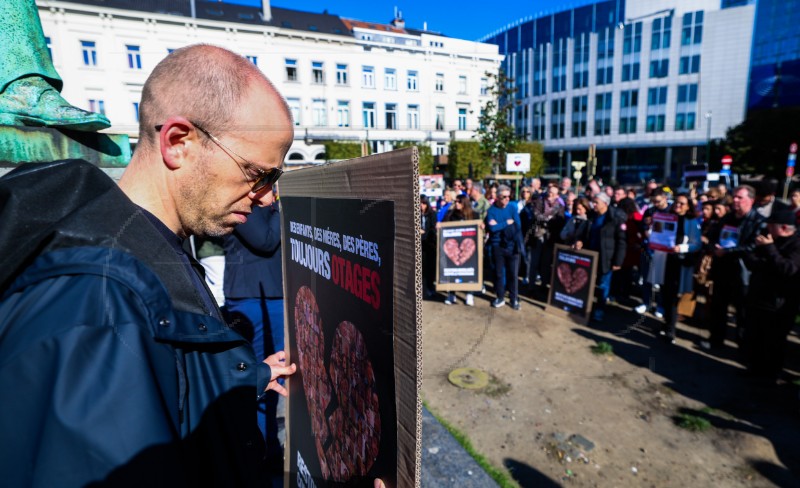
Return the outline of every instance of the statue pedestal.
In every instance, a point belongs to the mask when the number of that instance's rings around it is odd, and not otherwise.
[[[130,161],[131,153],[128,136],[123,134],[109,134],[42,127],[0,126],[0,177],[23,163],[47,162],[64,159],[83,159],[96,165],[116,180]]]

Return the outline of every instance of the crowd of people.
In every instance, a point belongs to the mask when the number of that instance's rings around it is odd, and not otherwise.
[[[777,182],[768,180],[729,189],[723,184],[700,191],[673,192],[669,187],[651,180],[642,189],[604,184],[597,178],[577,190],[569,177],[546,183],[535,177],[519,190],[519,199],[514,201],[510,187],[497,183],[484,188],[470,180],[455,180],[437,203],[422,196],[423,279],[427,298],[434,296],[437,222],[478,218],[486,230],[484,267],[492,278],[496,296],[490,305],[502,308],[507,292],[513,309],[520,310],[519,294],[544,297],[550,284],[555,246],[559,244],[597,252],[596,294],[590,319],[595,322],[604,321],[607,302],[615,302],[640,315],[650,314],[660,321],[659,335],[667,344],[675,344],[678,322],[692,317],[699,302],[709,336],[696,344],[701,348],[715,353],[725,345],[731,320],[735,325],[733,338],[753,374],[776,380],[783,369],[786,340],[797,317],[800,298],[800,187],[793,190],[787,203],[776,198]],[[667,246],[650,244],[654,229],[669,224],[675,240]],[[449,305],[457,303],[455,294],[450,292],[444,302]],[[465,298],[466,305],[475,305],[471,293]],[[472,208],[464,211],[468,201]]]

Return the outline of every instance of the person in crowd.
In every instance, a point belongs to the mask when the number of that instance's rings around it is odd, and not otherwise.
[[[265,207],[255,207],[246,222],[236,227],[234,232],[224,237],[225,262],[224,277],[225,313],[226,322],[252,343],[257,357],[266,357],[284,350],[284,312],[280,212],[278,203]],[[277,416],[278,394],[269,391],[258,403],[258,424],[265,439],[269,471],[274,475],[283,473],[283,450],[279,439]]]
[[[794,212],[796,216],[797,220],[797,224],[800,228],[800,187],[793,189],[790,195],[790,210]]]
[[[647,182],[641,195],[637,196],[635,200],[641,212],[646,212],[651,202],[652,194],[659,186],[656,181],[651,179]]]
[[[612,202],[614,206],[619,206],[619,204],[623,199],[627,197],[627,192],[624,187],[618,185],[618,186],[613,187],[613,202]],[[635,201],[634,204],[635,206]]]
[[[437,211],[437,221],[441,222],[452,204],[455,200],[457,193],[453,188],[446,188],[443,194],[443,200]]]
[[[633,199],[635,204],[637,196],[636,190],[632,187],[630,187],[626,189],[626,194],[627,198]],[[637,210],[639,209],[637,204]]]
[[[619,301],[628,300],[631,295],[631,290],[634,280],[634,269],[638,267],[641,261],[641,245],[642,241],[641,230],[641,226],[642,214],[639,212],[634,200],[626,197],[619,201],[616,208],[625,214],[626,251],[624,260],[620,270],[613,275],[612,284],[612,293]]]
[[[574,200],[572,210],[572,215],[566,223],[560,234],[561,241],[565,244],[571,246],[575,246],[578,240],[587,241],[590,225],[588,218],[589,214],[593,211],[590,203],[585,197],[580,197]]]
[[[489,208],[487,216],[487,226],[489,230],[489,240],[495,265],[495,282],[496,298],[491,305],[496,308],[504,306],[506,286],[508,286],[512,307],[516,310],[521,309],[518,297],[518,281],[517,276],[521,254],[524,250],[520,218],[514,206],[509,204],[511,196],[511,189],[505,185],[499,185],[497,201]]]
[[[521,272],[523,285],[528,286],[531,281],[536,282],[540,279],[538,272],[538,265],[542,250],[543,243],[542,232],[539,227],[535,216],[543,204],[541,195],[535,195],[530,198],[519,214],[525,250],[525,255],[524,266]]]
[[[469,196],[474,185],[473,180],[470,178],[466,178],[465,180],[464,193]]]
[[[155,67],[142,88],[138,145],[118,184],[89,162],[72,160],[22,165],[0,180],[0,220],[4,226],[0,247],[5,262],[0,271],[0,392],[14,392],[13,401],[3,401],[0,436],[8,447],[0,458],[4,486],[267,486],[263,440],[256,422],[256,398],[269,390],[287,393],[277,380],[296,371],[281,352],[264,360],[255,356],[252,345],[226,324],[193,259],[182,247],[189,235],[223,236],[248,219],[254,208],[272,204],[272,186],[282,173],[281,166],[293,139],[292,116],[285,102],[264,74],[247,59],[223,48],[196,44],[173,51]]]
[[[537,197],[541,195],[542,191],[542,183],[540,178],[536,177],[531,179],[530,189],[531,189],[531,197]]]
[[[523,209],[528,203],[531,199],[532,195],[531,188],[525,185],[521,190],[521,198],[515,202],[518,208],[518,212],[522,212]]]
[[[662,296],[664,312],[664,325],[660,332],[665,341],[675,344],[677,317],[677,305],[679,295],[692,292],[694,288],[694,276],[697,253],[702,249],[700,225],[688,193],[678,193],[675,198],[671,213],[677,215],[678,219],[676,229],[675,247],[667,254],[662,289]]]
[[[559,191],[562,196],[569,192],[574,190],[572,186],[572,179],[568,177],[563,177],[560,181],[559,187]]]
[[[709,237],[716,223],[716,220],[714,214],[714,201],[707,200],[701,204],[701,213],[700,217],[701,221],[701,240],[704,246],[709,245]]]
[[[539,228],[543,229],[542,238],[541,256],[538,261],[538,269],[534,268],[541,277],[543,284],[549,284],[549,279],[551,275],[552,262],[555,245],[560,243],[560,233],[566,223],[565,210],[564,205],[560,199],[558,187],[553,184],[548,187],[544,198],[540,199],[542,205],[535,207],[536,213],[535,217]]]
[[[575,192],[570,190],[566,195],[560,195],[564,202],[565,212],[565,217],[569,219],[572,215],[571,212],[573,208],[574,201],[578,198]]]
[[[754,205],[757,212],[765,219],[769,217],[775,208],[781,208],[785,207],[785,204],[777,200],[775,195],[777,190],[777,180],[773,178],[762,180],[756,187],[756,200]]]
[[[611,199],[605,192],[600,192],[594,198],[594,214],[592,218],[588,236],[584,236],[574,244],[577,249],[587,249],[599,252],[596,302],[592,314],[592,320],[600,322],[604,320],[605,307],[610,291],[612,272],[620,269],[625,257],[626,247],[626,238],[624,230],[624,217],[620,216],[618,212],[610,207]]]
[[[750,273],[744,262],[744,256],[754,251],[756,238],[766,227],[764,218],[754,210],[755,192],[753,186],[743,185],[733,189],[733,210],[721,219],[719,233],[711,237],[711,244],[713,248],[714,260],[711,271],[711,278],[714,283],[714,287],[710,305],[710,335],[708,341],[701,341],[700,347],[707,350],[722,347],[726,336],[729,306],[733,305],[736,309],[737,343],[742,336],[746,312],[743,306],[749,283]]]
[[[448,212],[443,221],[445,222],[472,220],[477,219],[471,205],[470,199],[464,195],[458,195],[451,208]],[[455,292],[450,291],[444,302],[447,305],[457,304]],[[474,306],[474,297],[473,293],[467,292],[465,295],[465,304],[468,306]]]
[[[490,205],[488,201],[484,196],[481,187],[475,184],[470,191],[469,195],[476,218],[480,219],[481,221],[485,220]]]
[[[749,355],[747,363],[751,372],[772,382],[780,379],[786,353],[786,345],[787,337],[794,324],[800,302],[800,238],[798,234],[794,212],[786,208],[775,209],[767,221],[768,233],[756,236],[754,252],[744,255],[748,267],[752,272],[746,298],[747,315],[744,341],[748,344]]]
[[[496,184],[492,184],[487,188],[486,192],[485,197],[490,205],[494,205],[495,201],[497,198],[498,187]]]
[[[721,221],[729,212],[730,208],[724,199],[714,200],[714,217],[717,222]]]
[[[602,191],[607,195],[608,195],[611,200],[612,204],[615,203],[614,197],[615,191],[614,187],[610,185],[607,185],[602,187]]]
[[[436,213],[430,206],[429,198],[425,195],[420,195],[420,202],[421,226],[419,231],[421,236],[422,272],[424,297],[429,298],[433,297],[435,293],[437,241],[436,225],[438,221]],[[477,188],[478,187],[473,187],[473,191]]]
[[[656,299],[656,303],[651,310],[657,318],[663,318],[660,296],[656,298],[654,291],[654,285],[658,282],[655,278],[655,273],[650,271],[652,270],[654,252],[649,246],[649,238],[652,227],[653,219],[653,215],[658,212],[665,213],[669,212],[669,206],[666,193],[660,188],[655,188],[650,193],[650,204],[643,214],[641,225],[642,244],[641,245],[642,251],[640,267],[640,272],[643,278],[642,295],[642,304],[636,307],[635,311],[640,314],[644,314],[650,308],[654,298]]]
[[[456,192],[456,196],[459,195],[466,194],[464,190],[464,186],[461,179],[454,179],[452,187],[455,192]]]
[[[215,299],[219,307],[223,307],[225,302],[224,286],[225,259],[223,238],[219,237],[207,237],[191,236],[191,242],[193,245],[193,255],[204,268],[205,282]]]

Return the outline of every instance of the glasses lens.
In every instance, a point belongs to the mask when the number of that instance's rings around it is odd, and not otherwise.
[[[256,193],[268,186],[274,185],[278,180],[283,173],[282,169],[276,167],[272,168],[263,174],[254,184],[252,188],[253,193]]]

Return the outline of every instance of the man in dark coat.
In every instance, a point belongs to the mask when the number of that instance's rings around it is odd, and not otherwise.
[[[718,348],[722,347],[726,336],[729,304],[736,306],[737,342],[742,337],[745,320],[745,309],[743,305],[747,294],[750,276],[750,270],[745,266],[744,257],[755,250],[756,237],[765,230],[765,220],[754,210],[755,192],[754,187],[743,185],[733,190],[733,211],[727,214],[721,219],[718,230],[710,239],[710,245],[714,250],[714,259],[711,271],[711,278],[714,283],[710,306],[710,336],[708,341],[701,341],[700,346],[704,349]]]
[[[581,236],[576,242],[575,247],[579,249],[587,249],[599,252],[597,285],[598,291],[592,317],[593,321],[603,321],[605,308],[610,291],[612,272],[621,269],[626,253],[626,237],[623,225],[625,221],[624,214],[610,207],[610,197],[603,191],[594,196],[593,202],[595,206],[591,225],[588,229],[588,235]]]
[[[254,206],[271,204],[273,186],[293,137],[291,116],[283,100],[263,74],[246,59],[224,49],[201,45],[178,49],[159,62],[142,89],[139,145],[118,186],[91,163],[76,160],[23,166],[0,179],[0,387],[0,438],[6,448],[0,458],[0,471],[4,486],[85,486],[95,483],[115,486],[264,486],[268,482],[263,469],[264,443],[256,425],[256,399],[269,388],[286,393],[276,379],[294,372],[294,365],[284,366],[282,353],[263,360],[255,356],[251,345],[225,323],[203,279],[200,265],[183,250],[183,240],[190,235],[223,236],[248,217]]]
[[[786,345],[786,338],[794,324],[800,302],[800,238],[797,233],[794,213],[788,209],[781,209],[773,212],[768,220],[768,234],[757,236],[755,240],[755,252],[746,255],[746,264],[752,272],[746,302],[747,308],[744,343],[748,352],[748,366],[753,373],[771,380],[778,379],[783,367]]]

